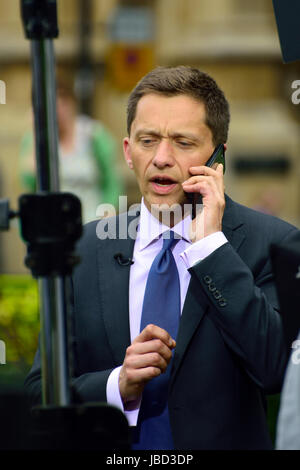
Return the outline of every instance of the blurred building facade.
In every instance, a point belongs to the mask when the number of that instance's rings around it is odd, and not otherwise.
[[[174,65],[183,64],[196,66],[212,75],[224,91],[231,104],[231,123],[227,155],[226,188],[228,194],[243,204],[273,213],[300,226],[300,132],[300,106],[292,103],[292,82],[300,79],[300,62],[283,65],[272,4],[269,0],[144,0],[58,0],[59,39],[55,40],[57,67],[74,76],[76,85],[93,117],[102,121],[112,131],[119,141],[119,166],[124,178],[129,204],[139,201],[139,194],[133,176],[122,161],[122,139],[126,134],[126,102],[131,86],[154,65]],[[0,104],[0,197],[8,197],[14,209],[17,204],[17,199],[22,190],[18,176],[19,149],[21,136],[31,125],[31,72],[29,60],[29,42],[24,38],[19,10],[19,1],[0,2],[0,79],[6,83],[6,104]],[[13,222],[10,232],[0,234],[0,271],[10,273],[27,272],[23,265],[25,249],[19,235],[17,222]]]

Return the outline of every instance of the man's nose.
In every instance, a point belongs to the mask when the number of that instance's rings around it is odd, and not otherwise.
[[[155,154],[152,162],[155,167],[159,168],[163,168],[166,166],[173,166],[174,164],[173,148],[171,143],[166,139],[162,139],[158,146],[157,146]]]

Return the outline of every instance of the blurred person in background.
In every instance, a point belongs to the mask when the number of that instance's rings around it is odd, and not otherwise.
[[[108,203],[117,206],[119,196],[122,192],[122,186],[116,165],[116,142],[111,133],[99,122],[85,115],[78,114],[76,97],[73,88],[65,78],[59,77],[57,81],[57,115],[59,139],[59,161],[60,187],[61,191],[74,193],[81,199],[83,218],[84,223],[95,219],[97,207],[101,203]],[[34,192],[36,187],[34,148],[34,140],[31,132],[27,132],[22,139],[20,155],[20,176],[23,187],[30,192]]]

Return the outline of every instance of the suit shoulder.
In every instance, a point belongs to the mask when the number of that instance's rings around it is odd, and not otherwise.
[[[88,223],[83,226],[83,233],[78,245],[79,249],[89,248],[93,248],[99,241],[103,242],[107,242],[121,238],[126,238],[127,229],[129,224],[133,217],[126,212],[120,214],[116,216],[94,220]]]
[[[82,236],[79,242],[80,246],[95,244],[99,238],[99,226],[107,227],[109,228],[113,227],[117,227],[118,223],[119,216],[110,217],[105,219],[99,219],[86,223],[83,227],[83,231]]]

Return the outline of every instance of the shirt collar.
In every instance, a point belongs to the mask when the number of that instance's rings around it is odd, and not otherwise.
[[[162,223],[155,217],[151,213],[147,208],[144,202],[144,200],[142,197],[141,206],[141,211],[139,225],[138,229],[139,231],[140,246],[140,250],[146,248],[153,240],[158,239],[161,235],[163,233],[170,230],[170,227]],[[189,235],[189,229],[191,222],[191,217],[189,213],[185,218],[176,224],[172,229],[181,238],[185,240],[189,243],[191,242]]]

